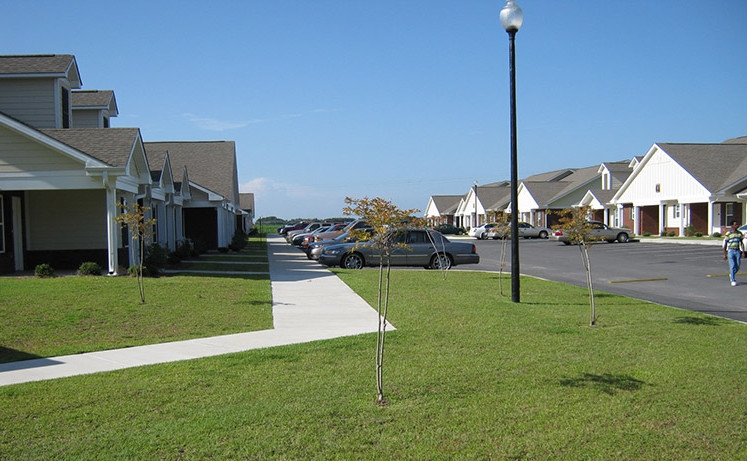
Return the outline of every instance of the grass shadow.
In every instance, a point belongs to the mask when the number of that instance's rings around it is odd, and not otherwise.
[[[646,383],[627,375],[617,375],[609,373],[599,374],[584,373],[581,377],[560,379],[561,386],[580,388],[590,388],[609,395],[614,395],[619,391],[633,391],[641,389]]]
[[[687,316],[682,317],[678,317],[673,320],[673,323],[682,324],[696,325],[715,326],[720,326],[727,322],[725,320],[714,317],[707,317]]]

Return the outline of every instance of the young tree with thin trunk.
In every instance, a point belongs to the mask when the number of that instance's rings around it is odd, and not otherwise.
[[[380,198],[372,198],[354,199],[347,196],[345,200],[346,205],[342,212],[346,215],[357,216],[367,221],[372,230],[374,238],[365,230],[352,230],[353,237],[359,239],[359,245],[367,245],[378,251],[380,258],[377,303],[377,309],[379,320],[377,334],[376,357],[376,378],[377,394],[376,401],[378,405],[386,405],[383,387],[383,370],[387,319],[389,304],[391,261],[391,255],[393,250],[407,246],[397,239],[397,229],[405,229],[409,225],[413,224],[413,215],[420,211],[416,209],[401,210],[390,201]]]
[[[144,286],[143,273],[146,241],[152,238],[154,234],[153,229],[156,222],[155,218],[145,218],[146,212],[151,208],[142,206],[135,202],[134,203],[123,205],[123,213],[114,218],[124,227],[126,226],[130,234],[133,247],[139,250],[133,254],[139,261],[136,267],[136,277],[141,301],[141,305],[146,303]]]
[[[586,204],[585,206],[568,208],[556,213],[560,215],[559,225],[552,228],[561,230],[568,239],[569,243],[575,245],[579,248],[586,274],[586,282],[589,294],[590,306],[590,326],[596,326],[597,320],[591,270],[590,264],[589,251],[594,242],[600,240],[592,234],[592,228],[589,223],[590,207]]]

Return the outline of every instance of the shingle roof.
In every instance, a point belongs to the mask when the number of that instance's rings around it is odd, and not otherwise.
[[[248,211],[252,211],[254,208],[254,193],[240,193],[239,196],[240,202],[239,207],[243,210]]]
[[[477,186],[477,194],[479,200],[487,210],[493,210],[503,208],[510,200],[510,182],[498,182],[493,185]]]
[[[686,170],[707,189],[711,192],[718,192],[735,187],[743,188],[747,177],[747,144],[732,143],[724,144],[692,144],[656,143],[660,148]],[[736,189],[728,191],[736,194]]]
[[[94,108],[110,110],[110,115],[115,117],[118,113],[113,90],[77,90],[71,92],[71,104],[73,108]]]
[[[75,59],[74,55],[64,54],[51,54],[47,55],[6,55],[0,56],[0,77],[7,77],[27,75],[44,75],[60,77],[65,77],[69,79],[74,88],[79,88],[82,84]]]
[[[138,128],[71,128],[67,129],[40,129],[39,131],[63,143],[114,167],[125,167],[133,151],[135,143],[140,136]]]
[[[431,197],[440,215],[446,215],[453,214],[456,210],[461,200],[465,196],[461,195],[437,195]]]
[[[191,181],[222,195],[235,203],[239,202],[238,189],[238,179],[234,141],[194,141],[190,142],[148,142],[144,143],[146,154],[149,160],[149,164],[162,165],[166,153],[168,153],[173,170],[179,170],[186,165]]]

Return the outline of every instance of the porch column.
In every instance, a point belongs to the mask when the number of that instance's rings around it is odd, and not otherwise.
[[[104,183],[106,191],[107,231],[108,272],[109,275],[117,276],[118,260],[118,236],[119,224],[115,219],[117,215],[117,205],[116,188],[111,184],[111,180],[105,172]]]
[[[709,236],[713,234],[715,232],[714,229],[714,208],[715,204],[714,202],[709,200],[708,207],[708,220]],[[721,229],[719,228],[719,233]]]
[[[680,237],[685,236],[685,232],[686,212],[686,205],[680,203],[677,205],[679,209],[679,235]]]
[[[640,207],[638,206],[634,206],[634,218],[633,216],[634,224],[634,229],[636,234],[638,235],[642,235],[642,228],[640,220]]]
[[[666,230],[666,204],[661,204],[660,202],[659,209],[659,230],[660,234]]]

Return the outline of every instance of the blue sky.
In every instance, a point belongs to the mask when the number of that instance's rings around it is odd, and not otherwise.
[[[498,19],[502,0],[357,0],[129,1],[125,2],[0,0],[0,54],[74,53],[86,89],[114,89],[120,111],[112,126],[140,128],[145,141],[235,140],[241,191],[255,193],[257,216],[340,217],[345,197],[383,196],[402,208],[425,209],[429,196],[466,193],[476,180],[480,184],[509,179],[508,38]],[[654,142],[710,143],[747,134],[747,3],[743,0],[566,0],[516,0],[524,12],[524,23],[517,35],[516,51],[519,177],[569,167],[584,167],[645,154]]]

